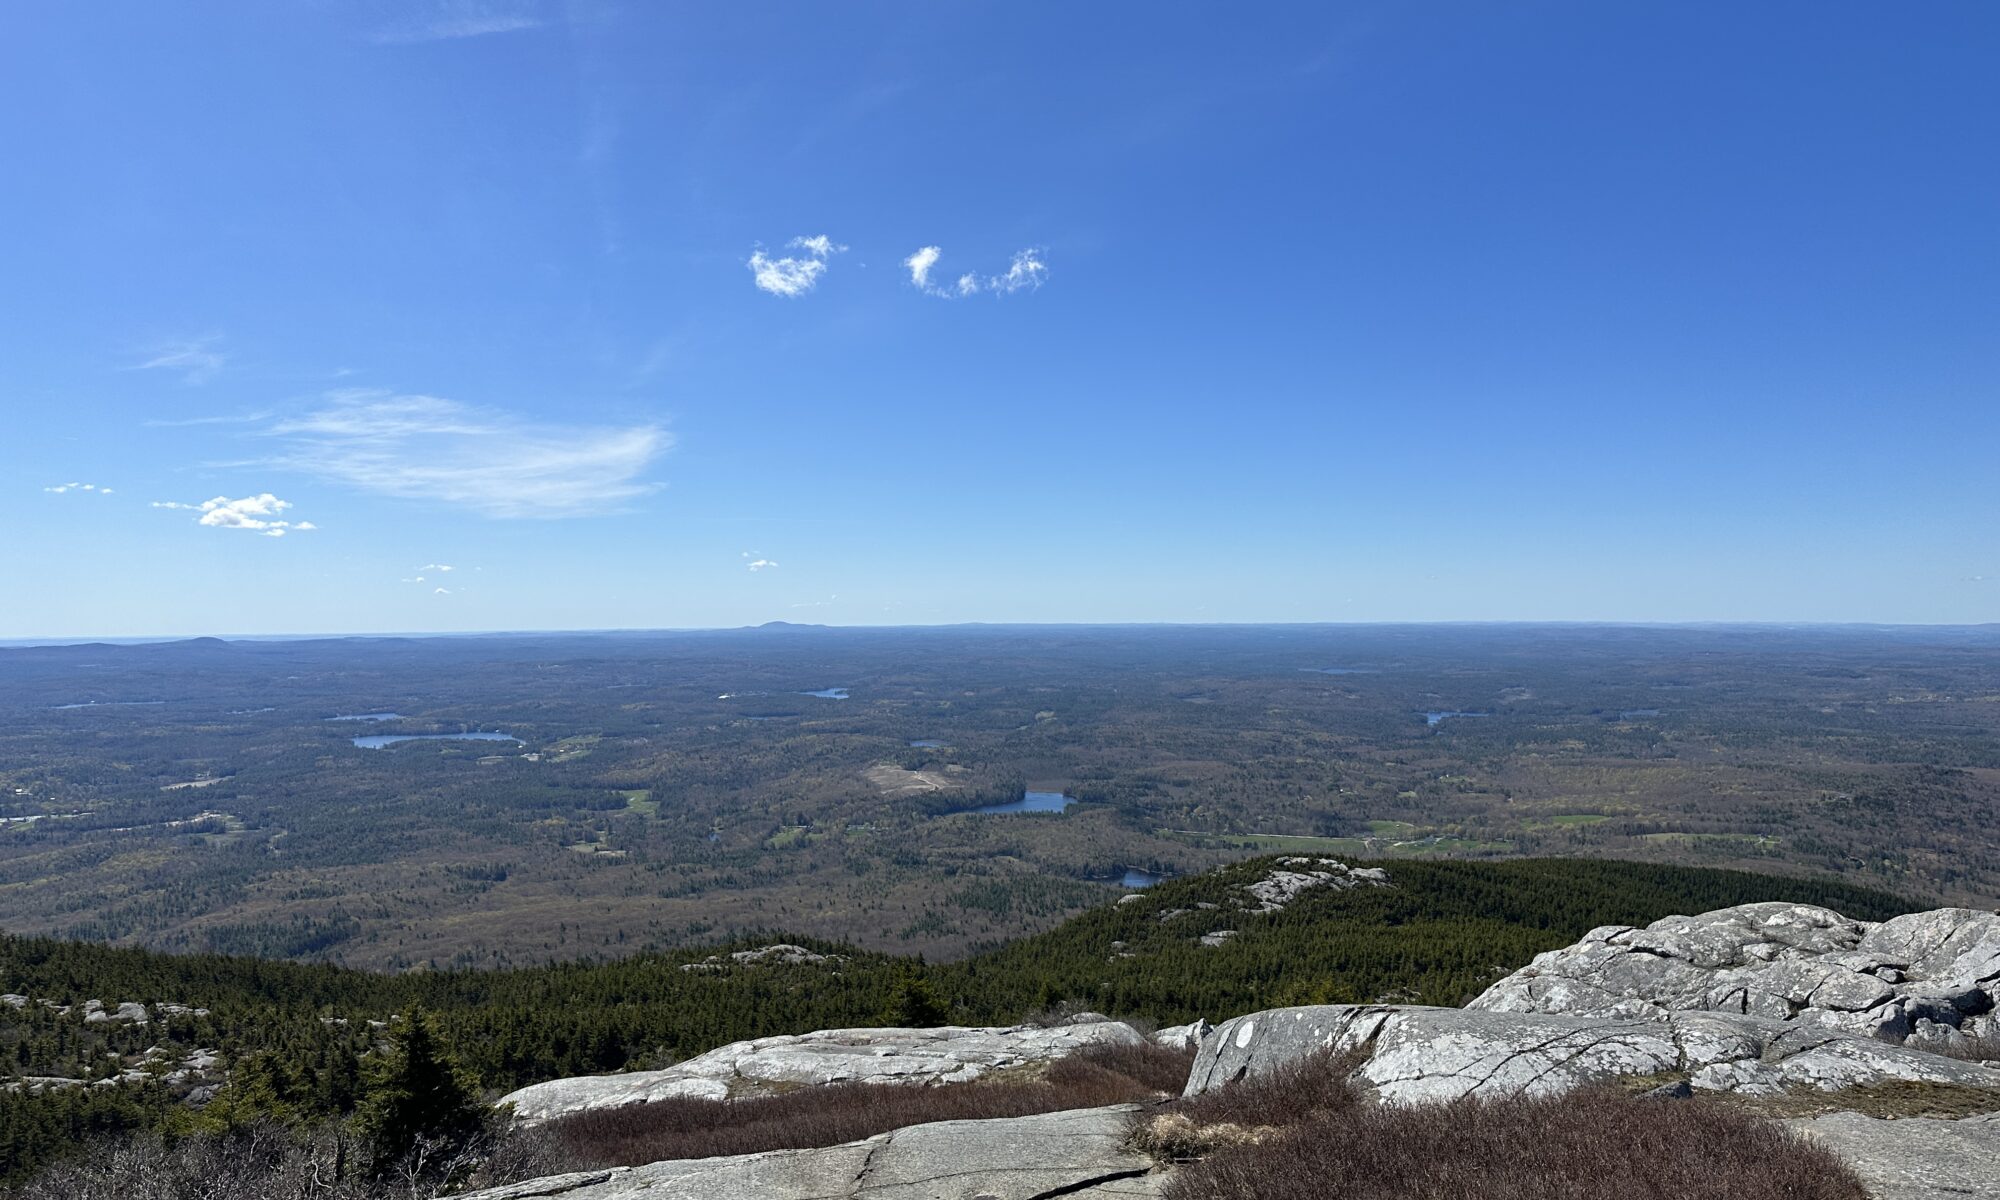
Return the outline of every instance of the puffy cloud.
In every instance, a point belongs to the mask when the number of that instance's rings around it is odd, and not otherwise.
[[[270,425],[264,432],[285,442],[286,452],[264,463],[380,494],[452,504],[498,518],[571,517],[613,510],[657,488],[640,477],[672,444],[672,436],[658,426],[592,427],[531,422],[502,412],[424,395],[400,395],[381,390],[332,393],[318,410]]]
[[[451,565],[431,563],[417,569],[427,571],[450,572],[456,569]]]
[[[745,560],[747,568],[754,573],[769,568],[774,568],[779,565],[776,561],[768,559],[758,552],[746,551],[741,554],[741,558]]]
[[[292,503],[267,492],[238,499],[218,496],[198,504],[188,504],[176,502],[153,502],[151,507],[199,512],[198,524],[205,527],[246,530],[270,537],[283,537],[289,532],[314,530],[318,527],[310,522],[295,522],[281,519],[282,514],[293,507]]]
[[[754,251],[747,263],[757,287],[772,294],[787,297],[797,297],[811,291],[827,268],[830,257],[846,250],[846,246],[834,243],[826,234],[809,237],[796,237],[787,244],[787,248],[803,250],[804,255],[771,258],[760,249]]]
[[[912,283],[921,290],[930,291],[932,287],[930,276],[931,271],[941,256],[941,248],[933,245],[921,248],[904,260],[904,265],[910,272]]]
[[[975,273],[962,273],[949,287],[933,280],[933,272],[942,255],[940,246],[924,246],[902,261],[910,275],[912,285],[925,294],[946,299],[968,296],[980,293],[1005,294],[1038,288],[1046,278],[1048,269],[1036,248],[1024,249],[1015,253],[1005,274],[983,277]]]
[[[990,280],[987,285],[993,291],[1007,293],[1023,290],[1039,288],[1046,277],[1048,267],[1041,261],[1038,249],[1028,248],[1017,252],[1013,257],[1007,272]]]

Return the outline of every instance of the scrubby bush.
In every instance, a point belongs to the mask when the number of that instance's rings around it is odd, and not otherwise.
[[[1865,1200],[1863,1187],[1835,1156],[1772,1121],[1706,1102],[1650,1100],[1607,1090],[1582,1090],[1558,1097],[1473,1100],[1418,1106],[1370,1103],[1345,1082],[1353,1062],[1325,1054],[1175,1105],[1137,1125],[1134,1142],[1163,1157],[1203,1156],[1180,1167],[1164,1189],[1167,1200],[1630,1200],[1635,1197],[1671,1197],[1675,1200]]]

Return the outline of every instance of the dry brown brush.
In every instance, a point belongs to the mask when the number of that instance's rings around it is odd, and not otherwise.
[[[1421,1106],[1372,1104],[1346,1083],[1353,1061],[1324,1054],[1174,1105],[1138,1125],[1134,1141],[1163,1158],[1187,1158],[1165,1189],[1167,1200],[1794,1200],[1865,1200],[1863,1187],[1836,1157],[1772,1121],[1700,1101],[1651,1100],[1595,1088],[1548,1098],[1469,1101]]]

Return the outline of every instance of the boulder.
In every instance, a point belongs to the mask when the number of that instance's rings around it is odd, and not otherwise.
[[[523,1200],[547,1197],[575,1200],[1022,1200],[1058,1195],[1108,1200],[1113,1197],[1158,1197],[1160,1177],[1152,1174],[1152,1161],[1126,1144],[1132,1105],[1002,1119],[949,1121],[912,1126],[840,1146],[659,1163],[557,1176],[471,1193],[464,1200]]]
[[[1787,1122],[1791,1127],[1835,1152],[1861,1179],[1873,1200],[1935,1200],[1939,1197],[1960,1197],[1969,1200],[2000,1200],[2000,1116],[1989,1115],[1953,1120],[1927,1119],[1882,1120],[1849,1111]]]
[[[682,1097],[720,1100],[807,1085],[850,1083],[921,1085],[970,1081],[994,1071],[1022,1067],[1062,1057],[1094,1045],[1138,1045],[1145,1039],[1127,1024],[1101,1019],[1056,1026],[837,1029],[748,1040],[724,1046],[664,1070],[562,1079],[524,1087],[502,1098],[502,1104],[511,1104],[518,1121],[537,1122],[583,1111]]]
[[[2000,1109],[2000,1070],[1829,1029],[1740,1014],[1685,1012],[1654,1020],[1387,1005],[1330,1005],[1270,1010],[1225,1021],[1200,1047],[1185,1093],[1191,1096],[1331,1047],[1361,1056],[1352,1078],[1389,1102],[1413,1102],[1550,1094],[1623,1077],[1673,1076],[1697,1091],[1768,1094],[1806,1088],[1829,1091],[1904,1081],[1993,1090]]]
[[[1154,1044],[1171,1049],[1197,1049],[1202,1041],[1214,1031],[1214,1026],[1204,1018],[1185,1025],[1166,1027],[1156,1031],[1151,1039]]]
[[[1201,1046],[1185,1092],[1192,1096],[1309,1055],[1325,1046],[1366,1055],[1354,1077],[1387,1100],[1399,1102],[1445,1101],[1466,1097],[1546,1094],[1622,1075],[1656,1075],[1675,1069],[1680,1053],[1671,1036],[1653,1022],[1470,1012],[1464,1010],[1410,1006],[1330,1005],[1270,1010],[1225,1021]]]
[[[1490,987],[1468,1006],[1483,1011],[1655,1019],[1686,1011],[1727,1012],[1813,1025],[1893,1043],[1917,1039],[1931,1050],[1959,1049],[1995,1032],[1994,1005],[2000,994],[2000,915],[1968,909],[1939,909],[1874,923],[1851,920],[1825,908],[1783,903],[1760,903],[1656,921],[1647,927],[1609,926],[1594,929],[1573,946],[1546,953]]]

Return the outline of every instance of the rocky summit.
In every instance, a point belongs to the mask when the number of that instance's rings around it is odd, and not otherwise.
[[[661,1163],[552,1177],[470,1194],[465,1200],[525,1200],[559,1196],[565,1200],[980,1200],[1034,1200],[1062,1195],[1088,1200],[1158,1196],[1161,1180],[1151,1159],[1128,1145],[1133,1105],[1001,1119],[938,1122],[909,1127],[840,1146]]]
[[[1154,1041],[1198,1048],[1184,1094],[1196,1097],[1331,1048],[1351,1054],[1351,1082],[1383,1103],[1411,1105],[1556,1094],[1600,1084],[1662,1097],[1731,1096],[1834,1152],[1879,1200],[1955,1197],[2000,1200],[2000,1062],[1979,1061],[1976,1051],[1990,1046],[2000,971],[2000,916],[1948,908],[1869,924],[1804,904],[1751,904],[1635,927],[1604,927],[1504,978],[1463,1009],[1391,1004],[1306,1006],[1268,1010],[1160,1031]],[[838,1146],[669,1162],[551,1177],[477,1193],[481,1200],[675,1198],[789,1200],[1027,1200],[1049,1196],[1158,1196],[1176,1170],[1133,1149],[1134,1105],[1029,1116],[920,1124]],[[554,1081],[507,1098],[526,1121],[675,1094],[722,1098],[835,1082],[939,1084],[1048,1061],[1089,1046],[1139,1043],[1142,1035],[1126,1024],[1091,1015],[1060,1027],[837,1030],[736,1043],[665,1071]],[[1916,1115],[1946,1100],[1971,1116]],[[1909,1113],[1883,1113],[1884,1097]]]
[[[1572,947],[1544,953],[1470,1002],[1469,1008],[1494,1012],[1543,1013],[1659,1020],[1680,1012],[1730,1013],[1848,1032],[1947,1052],[1966,1051],[2000,1036],[2000,914],[1953,908],[1911,914],[1876,923],[1851,920],[1821,907],[1768,903],[1737,906],[1691,917],[1671,916],[1644,927],[1608,926],[1595,929]]]
[[[1095,1014],[1082,1014],[1059,1026],[836,1029],[755,1039],[729,1044],[663,1070],[561,1079],[522,1088],[502,1098],[519,1120],[540,1121],[574,1113],[670,1098],[731,1099],[792,1087],[848,1083],[916,1084],[969,1082],[992,1072],[1047,1062],[1092,1046],[1138,1043],[1144,1039],[1130,1026]]]

